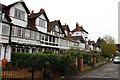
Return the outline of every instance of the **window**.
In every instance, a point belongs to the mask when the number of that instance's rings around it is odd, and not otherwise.
[[[33,31],[31,31],[31,39],[35,39],[35,32]]]
[[[25,30],[25,38],[29,39],[30,37],[30,30]]]
[[[60,30],[58,26],[55,26],[54,29],[54,31],[59,32],[59,30]]]
[[[36,32],[36,40],[39,40],[40,39],[39,34],[40,33]]]
[[[22,37],[22,28],[18,28],[18,37]]]
[[[9,35],[9,32],[10,28],[9,30],[10,27],[6,25],[2,25],[2,34]]]
[[[26,29],[22,28],[22,38],[26,37],[25,36],[25,30]]]
[[[39,20],[39,24],[40,26],[45,28],[45,20],[40,18]]]
[[[12,26],[12,36],[17,36],[17,30],[18,28],[14,26]]]
[[[17,52],[21,52],[21,49],[19,48],[17,48]]]
[[[41,40],[44,40],[44,34],[41,34]]]
[[[45,41],[48,41],[48,37],[49,36],[45,35]]]
[[[14,16],[19,19],[24,20],[25,18],[25,12],[16,8],[15,7],[15,12]]]

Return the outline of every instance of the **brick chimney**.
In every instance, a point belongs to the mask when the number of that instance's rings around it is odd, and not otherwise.
[[[76,23],[76,31],[79,31],[79,25],[80,24]]]
[[[41,13],[44,13],[45,11],[42,7],[40,10]]]

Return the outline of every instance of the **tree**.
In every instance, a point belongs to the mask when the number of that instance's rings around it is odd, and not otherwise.
[[[108,35],[106,35],[102,38],[104,39],[101,39],[100,43],[100,47],[103,53],[105,54],[109,54],[109,55],[114,53],[117,49],[115,44],[115,40],[112,36]]]

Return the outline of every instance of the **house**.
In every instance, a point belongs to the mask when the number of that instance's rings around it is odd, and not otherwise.
[[[0,12],[0,60],[3,60],[1,59],[6,58],[8,62],[9,61],[11,60],[11,54],[15,52],[30,52],[28,53],[42,52],[47,50],[51,50],[56,53],[62,53],[66,50],[72,47],[72,46],[76,46],[79,47],[79,42],[75,40],[70,39],[66,36],[71,35],[66,32],[66,31],[70,32],[67,25],[67,30],[63,27],[60,21],[61,20],[49,21],[49,20],[44,9],[40,9],[40,11],[36,13],[35,14],[33,10],[30,14],[29,10],[23,0],[21,0],[6,6],[7,5],[0,4],[1,9]]]
[[[88,50],[91,51],[96,51],[96,45],[95,41],[92,40],[92,42],[89,38],[88,43]]]
[[[71,32],[69,27],[65,22],[65,25],[62,25],[62,27],[65,33],[67,38],[70,39],[71,39]]]
[[[4,59],[5,57],[9,62],[11,58],[11,52],[19,51],[19,46],[15,44],[21,44],[23,41],[24,34],[25,32],[26,27],[27,29],[28,21],[28,14],[30,13],[27,7],[23,1],[21,0],[19,1],[14,3],[6,6],[5,5],[3,6],[2,4],[2,13],[6,12],[5,13],[5,15],[7,15],[9,19],[10,17],[11,22],[10,20],[10,25],[9,27],[5,26],[1,26],[4,27],[5,32],[8,33],[8,39],[9,39],[6,44],[5,39],[2,43],[2,44],[5,43],[3,46],[2,48],[1,46],[1,55],[4,55]],[[3,56],[1,56],[1,59],[3,59]],[[2,19],[2,23],[3,25],[3,21]]]
[[[73,30],[71,32],[72,39],[79,42],[79,47],[82,49],[86,49],[86,45],[87,41],[86,43],[88,37],[88,33],[85,29],[84,31],[82,24],[80,27],[78,23],[76,23],[76,28]]]
[[[0,4],[0,61],[2,58],[8,57],[9,58],[9,54],[8,54],[9,49],[5,49],[8,48],[9,46],[7,46],[9,44],[10,27],[11,27],[11,18],[8,16],[4,9],[3,9],[6,6],[2,4]],[[6,55],[6,52],[8,55]],[[6,46],[7,46],[7,47]]]

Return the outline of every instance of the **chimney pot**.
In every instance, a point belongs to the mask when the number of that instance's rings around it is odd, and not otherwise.
[[[40,12],[44,13],[46,11],[42,8],[41,7]]]
[[[77,21],[76,26],[79,26],[78,22]]]
[[[80,24],[76,23],[76,31],[79,31],[79,25]]]
[[[34,10],[32,10],[31,13],[32,15],[34,12]]]

